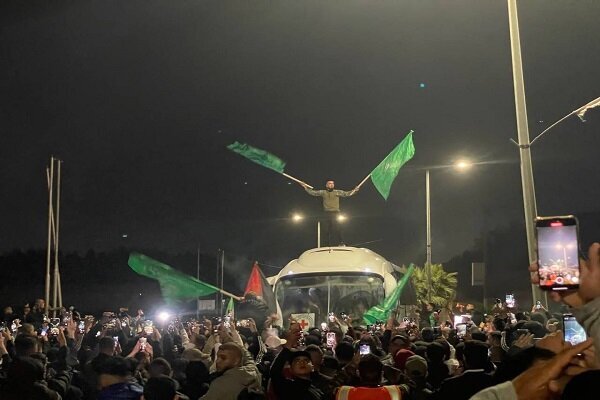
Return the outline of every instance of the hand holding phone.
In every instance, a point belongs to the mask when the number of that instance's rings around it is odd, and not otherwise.
[[[587,335],[584,329],[578,322],[574,316],[570,314],[564,314],[563,317],[563,322],[564,328],[563,333],[565,342],[569,342],[573,345],[583,342],[587,339]]]
[[[540,289],[546,290],[559,291],[575,289],[579,288],[579,253],[578,220],[572,215],[559,217],[540,217],[536,219],[536,229],[538,262],[539,266],[538,271]]]

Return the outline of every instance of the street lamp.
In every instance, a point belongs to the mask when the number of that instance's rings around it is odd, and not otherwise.
[[[299,222],[303,220],[304,216],[303,215],[298,213],[294,213],[292,216],[292,220],[295,222]]]
[[[347,220],[347,216],[343,214],[338,214],[337,219],[338,222],[343,222]]]
[[[426,171],[426,225],[427,229],[426,236],[426,263],[427,285],[428,289],[427,291],[428,301],[431,301],[432,281],[431,271],[432,257],[431,223],[430,196],[430,171],[428,168]],[[463,172],[471,168],[473,163],[465,159],[460,159],[451,166],[458,171]]]

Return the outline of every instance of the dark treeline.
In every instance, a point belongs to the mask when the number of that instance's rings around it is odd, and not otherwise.
[[[113,310],[119,307],[142,308],[151,310],[163,304],[158,283],[151,279],[137,275],[126,264],[131,251],[123,247],[106,252],[96,252],[90,249],[84,254],[59,252],[59,260],[64,306],[74,305],[83,311],[97,313],[106,310]],[[46,267],[46,253],[44,249],[26,250],[17,249],[0,255],[0,304],[17,306],[19,310],[25,302],[30,302],[39,297],[43,299]],[[191,252],[174,255],[163,252],[147,250],[141,252],[170,265],[176,269],[189,275],[196,276],[197,254]],[[200,280],[212,284],[216,284],[216,255],[200,254]],[[224,280],[224,289],[239,294],[243,287],[239,273],[227,268],[227,264],[233,261],[226,259],[226,264]]]

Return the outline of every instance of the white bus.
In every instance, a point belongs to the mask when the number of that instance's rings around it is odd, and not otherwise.
[[[343,247],[321,247],[305,251],[299,258],[291,261],[275,276],[268,278],[269,283],[273,286],[280,318],[286,327],[291,314],[314,314],[314,327],[327,320],[328,315],[331,311],[338,317],[342,312],[351,316],[354,324],[362,324],[363,314],[371,307],[379,303],[396,287],[397,281],[402,275],[401,268],[391,263],[378,254],[367,248]],[[415,304],[413,284],[408,284],[401,299],[404,303]]]

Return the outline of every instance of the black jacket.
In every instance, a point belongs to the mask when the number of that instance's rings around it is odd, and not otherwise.
[[[284,347],[272,364],[270,373],[272,386],[278,399],[283,400],[323,400],[326,398],[322,391],[315,386],[311,380],[303,379],[286,378],[283,374],[283,369],[291,354],[291,350]]]
[[[448,378],[443,381],[439,392],[437,398],[442,399],[467,400],[480,391],[495,384],[492,375],[486,373],[481,369],[477,370],[467,370],[461,375],[454,377]]]

